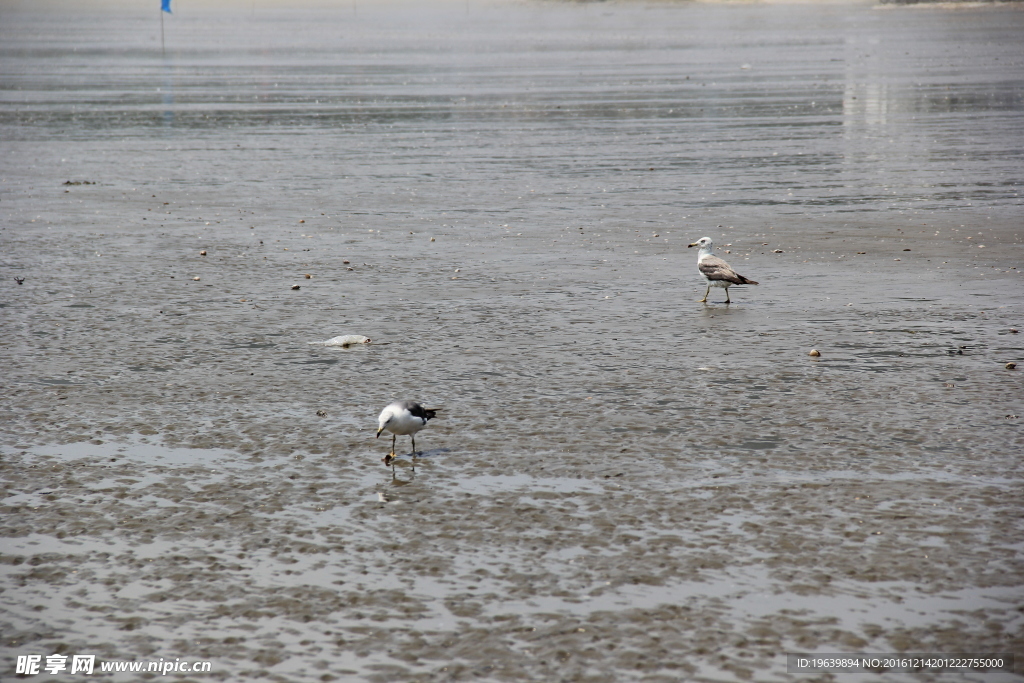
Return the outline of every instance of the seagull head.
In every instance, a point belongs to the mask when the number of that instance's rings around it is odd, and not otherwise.
[[[711,242],[711,238],[701,238],[692,244],[686,245],[688,247],[699,247],[697,257],[698,263],[704,256],[711,256],[714,252],[715,247]]]
[[[394,416],[389,406],[383,410],[378,419],[379,427],[376,435],[378,439],[380,435],[383,432]]]

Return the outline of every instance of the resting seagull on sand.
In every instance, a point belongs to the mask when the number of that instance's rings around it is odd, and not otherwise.
[[[733,285],[755,285],[759,283],[738,274],[723,260],[714,255],[712,240],[707,237],[703,237],[696,242],[689,244],[688,247],[699,247],[698,262],[698,269],[707,281],[708,285],[705,295],[701,302],[706,302],[709,293],[712,286],[726,289],[726,303],[731,303],[728,288]]]
[[[393,440],[390,454],[384,458],[385,465],[390,464],[395,457],[395,442],[398,435],[410,435],[412,439],[413,456],[416,452],[414,435],[426,426],[428,420],[434,418],[438,409],[426,409],[417,402],[409,401],[396,401],[385,407],[378,418],[379,426],[377,433],[378,438],[383,431],[387,430],[393,434]]]

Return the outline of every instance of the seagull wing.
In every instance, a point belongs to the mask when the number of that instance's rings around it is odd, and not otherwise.
[[[756,282],[748,279],[738,274],[723,260],[715,256],[709,256],[699,261],[698,266],[699,270],[705,277],[708,281],[725,281],[734,284],[759,284]]]
[[[404,401],[401,406],[408,410],[410,414],[425,421],[434,418],[438,409],[425,409],[420,403],[409,401]]]

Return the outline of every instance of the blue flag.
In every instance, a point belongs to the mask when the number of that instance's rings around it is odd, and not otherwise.
[[[171,9],[170,5],[172,0],[161,0],[161,10],[164,12],[171,13]]]

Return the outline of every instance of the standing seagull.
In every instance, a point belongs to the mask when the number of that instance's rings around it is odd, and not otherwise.
[[[759,283],[738,274],[723,260],[714,255],[712,240],[708,237],[702,237],[697,242],[689,244],[688,247],[699,247],[698,262],[698,268],[708,283],[705,295],[701,302],[705,303],[712,286],[725,288],[727,297],[725,303],[731,303],[728,288],[733,285],[755,285]]]
[[[413,456],[416,452],[414,435],[426,426],[428,420],[435,417],[438,409],[425,409],[419,403],[411,401],[395,401],[385,407],[378,418],[379,426],[377,433],[377,439],[385,429],[393,434],[392,448],[390,454],[384,458],[385,465],[390,464],[395,457],[395,442],[398,435],[410,435],[412,439]]]

